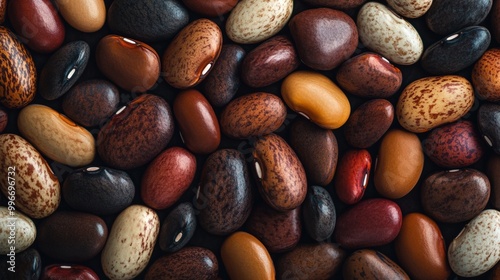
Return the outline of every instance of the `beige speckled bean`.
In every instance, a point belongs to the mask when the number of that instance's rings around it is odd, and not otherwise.
[[[460,76],[452,75],[421,78],[413,82],[406,87],[401,94],[396,107],[396,115],[399,122],[405,129],[417,133],[426,132],[437,126],[455,121],[459,119],[463,116],[472,108],[474,101],[474,92],[471,83],[466,79]]]
[[[387,0],[387,2],[391,8],[395,10],[399,15],[409,18],[417,18],[422,16],[428,11],[432,4],[433,0]]]
[[[448,249],[448,257],[451,268],[458,275],[464,277],[473,277],[478,276],[486,272],[496,264],[500,259],[500,212],[493,209],[489,209],[482,212],[468,223],[455,239],[451,243]]]
[[[76,124],[63,115],[52,109],[44,105],[32,104],[20,111],[18,118],[18,127],[21,134],[46,156],[56,161],[73,167],[86,165],[91,163],[95,155],[95,142],[92,134],[82,127]]]
[[[6,197],[10,197],[9,190],[9,175],[15,175],[15,197],[16,209],[21,211],[32,218],[43,218],[48,216],[56,210],[60,202],[60,185],[58,180],[45,160],[33,146],[20,136],[13,134],[2,134],[0,137],[0,173],[0,187],[2,192]]]
[[[192,22],[181,30],[168,46],[162,57],[162,70],[165,80],[172,86],[180,89],[184,89],[195,86],[203,80],[212,69],[214,64],[218,58],[222,48],[223,36],[221,31],[217,24],[210,20],[206,19],[200,19]]]
[[[111,279],[133,279],[143,271],[147,265],[151,257],[159,232],[159,218],[155,211],[145,206],[139,205],[132,205],[121,212],[114,222],[104,248],[101,255],[101,263],[104,273]]]
[[[236,43],[247,44],[257,43],[265,40],[278,33],[286,24],[292,15],[293,7],[293,0],[241,0],[232,11],[226,23],[226,32],[229,38]]]
[[[19,212],[0,205],[0,241],[0,254],[4,255],[10,253],[10,248],[11,246],[15,247],[15,252],[18,253],[23,251],[33,244],[35,240],[37,231],[34,223],[30,218]],[[15,232],[15,236],[10,235],[12,230]],[[15,225],[11,226],[14,221]]]
[[[423,50],[423,42],[417,30],[408,22],[396,14],[384,5],[376,2],[368,2],[360,10],[357,17],[357,24],[359,36],[362,43],[368,48],[382,55],[394,63],[404,65],[410,65],[416,63],[422,54]]]

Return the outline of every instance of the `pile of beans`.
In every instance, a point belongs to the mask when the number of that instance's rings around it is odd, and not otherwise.
[[[461,278],[500,279],[500,147],[500,0],[336,0],[0,0],[0,279],[457,279]]]

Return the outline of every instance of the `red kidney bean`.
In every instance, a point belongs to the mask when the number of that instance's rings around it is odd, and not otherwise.
[[[334,182],[335,190],[337,195],[341,201],[347,204],[355,204],[361,200],[368,185],[371,167],[371,154],[366,150],[349,150],[344,154],[339,163]]]

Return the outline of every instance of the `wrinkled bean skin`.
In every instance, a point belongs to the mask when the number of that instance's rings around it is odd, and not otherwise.
[[[245,50],[241,46],[234,44],[224,44],[219,57],[211,72],[206,77],[202,84],[203,93],[212,106],[217,107],[222,107],[229,103],[235,95],[240,85],[240,71],[241,65],[246,54]]]
[[[382,55],[392,62],[397,64],[406,65],[411,65],[417,62],[422,54],[423,50],[423,42],[417,30],[407,21],[396,14],[385,5],[377,2],[366,2],[357,15],[357,25],[360,41],[368,48]]]
[[[59,211],[44,220],[38,227],[38,231],[37,242],[39,250],[43,253],[51,257],[61,261],[72,262],[83,262],[91,259],[101,252],[105,244],[108,234],[108,229],[104,221],[99,217],[91,214],[80,212],[73,212]]]
[[[42,97],[48,100],[54,100],[65,94],[77,81],[83,73],[87,65],[90,55],[90,46],[85,41],[75,41],[67,44],[57,50],[49,59],[42,69],[39,79],[39,92]]]
[[[270,0],[266,1],[250,0],[241,0],[232,10],[226,22],[225,30],[228,37],[234,42],[242,44],[252,44],[261,42],[273,36],[281,30],[286,24],[292,15],[294,5],[293,0]]]
[[[500,101],[500,49],[494,48],[486,51],[482,56],[475,64],[473,68],[471,77],[474,88],[476,93],[480,99],[492,102],[496,102]]]
[[[425,18],[426,23],[429,29],[440,35],[450,34],[467,26],[477,25],[483,21],[487,16],[492,7],[493,0],[477,0],[474,5],[470,5],[470,2],[463,0],[433,0],[433,3],[427,12]]]
[[[289,251],[297,245],[302,235],[302,224],[300,215],[301,211],[301,207],[285,212],[279,212],[270,207],[265,204],[256,204],[246,224],[246,229],[263,243],[270,253],[277,253]]]
[[[223,38],[222,32],[216,23],[207,19],[199,19],[190,23],[179,32],[170,43],[164,52],[162,58],[162,75],[166,82],[173,87],[180,89],[184,89],[196,86],[210,73],[220,54],[222,48]]]
[[[284,280],[289,279],[316,280],[325,280],[330,279],[341,269],[342,263],[346,256],[345,251],[336,244],[325,242],[314,244],[302,244],[298,246],[293,250],[280,257],[276,262],[277,275],[276,279]]]
[[[263,198],[270,206],[279,211],[285,211],[292,210],[301,205],[305,198],[307,193],[307,181],[304,168],[296,154],[283,138],[274,134],[270,134],[260,138],[255,142],[252,154],[254,167],[256,176],[259,182],[258,187],[260,193]]]
[[[409,213],[403,219],[403,224],[399,235],[395,241],[395,245],[396,255],[401,266],[408,273],[412,279],[448,279],[451,273],[447,260],[445,243],[439,227],[431,218],[419,213]]]
[[[63,43],[65,36],[65,28],[63,22],[58,14],[56,9],[50,0],[16,0],[14,1],[9,1],[8,10],[8,15],[11,23],[16,33],[20,35],[20,40],[24,42],[28,47],[36,52],[45,53],[49,53],[58,49]],[[5,12],[5,3],[3,6]],[[0,5],[0,10],[2,9],[2,5]]]
[[[3,70],[1,75],[5,75],[0,84],[3,89],[0,93],[0,101],[2,105],[8,108],[21,108],[27,105],[34,99],[36,91],[37,71],[32,56],[25,47],[7,27],[0,26],[0,54],[5,58],[1,60],[0,66]]]
[[[329,184],[332,180],[336,170],[338,159],[338,144],[337,139],[331,130],[321,128],[309,121],[303,118],[299,118],[292,123],[290,129],[288,142],[297,154],[305,169],[308,181],[314,184],[325,186]],[[315,153],[315,151],[323,151],[320,153]]]
[[[448,248],[448,261],[453,272],[462,277],[475,277],[483,274],[493,267],[500,259],[500,212],[493,209],[486,209],[469,222],[457,236],[452,241]]]
[[[69,118],[86,127],[91,127],[99,125],[103,125],[111,115],[117,111],[120,98],[118,88],[113,84],[105,80],[99,79],[83,81],[70,89],[63,99],[62,108],[64,112]]]
[[[224,134],[237,139],[243,139],[253,137],[257,137],[271,133],[278,129],[284,122],[286,118],[287,112],[286,106],[282,100],[277,96],[273,94],[261,92],[257,92],[239,97],[230,102],[223,111],[220,118],[220,123],[221,129]]]
[[[74,167],[79,167],[89,164],[94,160],[95,154],[95,141],[93,135],[84,128],[76,124],[63,115],[48,106],[35,104],[31,104],[23,108],[19,113],[17,123],[20,133],[28,140],[42,153],[51,159],[66,165]]]
[[[426,178],[421,187],[421,200],[424,211],[437,221],[448,223],[455,223],[467,221],[478,215],[486,206],[489,200],[491,187],[487,176],[481,172],[474,169],[461,169],[459,170],[441,171]]]
[[[100,131],[97,138],[97,149],[100,157],[112,167],[122,169],[131,169],[145,164],[151,160],[165,148],[173,135],[174,127],[174,121],[170,107],[166,101],[160,97],[144,93],[130,102],[125,109],[114,116]],[[148,127],[143,126],[148,123]]]
[[[495,153],[500,155],[500,105],[492,103],[483,103],[480,107],[477,115],[477,119],[479,130],[483,137],[487,145],[492,148]]]
[[[0,109],[0,133],[2,133],[6,127],[8,123],[8,115],[4,110]]]
[[[392,199],[397,199],[406,195],[414,188],[418,181],[423,170],[424,162],[424,155],[420,141],[416,134],[402,130],[394,129],[386,133],[381,142],[376,162],[374,173],[374,185],[376,190],[383,196]]]
[[[171,38],[189,22],[189,17],[187,9],[177,0],[154,0],[146,1],[124,0],[118,0],[112,2],[108,12],[107,22],[113,32],[139,40],[147,42],[151,42],[164,41]]]
[[[251,212],[253,201],[252,187],[244,156],[239,151],[231,149],[222,149],[215,152],[208,157],[204,164],[200,181],[199,193],[196,198],[200,205],[204,205],[198,216],[198,221],[201,227],[210,233],[218,235],[226,235],[234,232],[244,224]]]
[[[90,268],[82,265],[66,265],[54,264],[45,267],[43,273],[42,278],[40,279],[47,280],[63,280],[70,279],[91,280],[100,280],[99,276]]]
[[[320,186],[312,186],[309,191],[303,204],[302,209],[304,225],[305,228],[310,237],[319,242],[326,240],[331,236],[334,230],[336,221],[336,210],[332,198],[326,189]]]
[[[286,36],[275,36],[262,43],[247,54],[243,60],[241,74],[242,81],[250,87],[264,87],[279,81],[295,70],[300,64],[300,63],[293,44]]]
[[[397,92],[401,86],[402,82],[402,73],[400,69],[378,54],[369,52],[366,52],[353,57],[344,62],[340,67],[336,75],[336,79],[340,87],[346,91],[354,95],[366,98],[388,98]]]
[[[446,75],[444,76],[434,76],[422,78],[414,81],[405,87],[398,100],[396,107],[396,115],[399,122],[404,128],[412,132],[419,133],[425,132],[440,125],[456,121],[469,112],[473,105],[474,101],[474,93],[472,85],[467,79],[461,76],[453,75]]]
[[[337,196],[343,202],[347,204],[355,204],[361,200],[368,184],[368,179],[370,175],[371,165],[371,154],[366,150],[348,150],[342,157],[337,168],[337,174],[335,177],[334,185]]]
[[[238,231],[226,238],[221,247],[221,257],[227,272],[231,279],[250,280],[260,279],[265,280],[271,280],[275,279],[275,267],[272,259],[264,245],[254,236],[245,232]]]
[[[491,191],[490,200],[492,205],[495,209],[500,210],[500,155],[491,155],[487,162],[487,171],[486,173],[490,182],[491,186]]]
[[[344,126],[344,134],[348,144],[354,147],[363,149],[368,148],[377,142],[385,134],[392,124],[394,117],[394,107],[390,102],[384,99],[373,99],[362,104],[352,113]]]
[[[135,93],[145,92],[156,84],[160,74],[160,58],[157,52],[150,46],[139,41],[115,35],[107,35],[98,42],[95,53],[98,68],[104,75],[120,87],[128,91]]]
[[[365,2],[368,0],[304,0],[302,1],[306,3],[314,6],[327,7],[335,9],[345,10],[355,8],[360,6]]]
[[[167,280],[188,279],[211,280],[216,279],[218,272],[218,262],[214,253],[207,249],[199,247],[190,247],[160,258],[153,263],[149,268],[145,276],[145,280],[152,280],[163,279]]]
[[[309,119],[314,123],[326,129],[336,129],[342,126],[347,120],[351,111],[351,106],[347,97],[341,89],[331,80],[326,76],[318,72],[306,71],[296,71],[286,77],[281,86],[281,95],[287,105],[294,111],[304,116]]]
[[[316,70],[330,70],[335,68],[350,57],[354,52],[358,44],[358,32],[355,22],[345,13],[340,11],[327,8],[318,8],[303,11],[292,17],[289,24],[289,28],[297,48],[297,52],[302,62],[306,65]]]
[[[344,280],[366,279],[368,280],[385,279],[390,279],[409,280],[410,278],[402,268],[395,262],[380,252],[368,249],[363,249],[354,252],[346,259],[342,269]]]
[[[0,163],[0,175],[4,178],[8,177],[9,172],[15,171],[17,175],[15,180],[16,186],[16,208],[32,218],[43,218],[49,216],[58,208],[60,201],[60,186],[59,181],[46,161],[42,156],[30,143],[20,136],[13,134],[0,134],[0,156],[3,160]],[[5,197],[9,197],[8,192],[8,180],[0,180],[0,186],[1,190]],[[9,169],[9,166],[15,167],[15,170]]]
[[[214,17],[221,16],[231,11],[238,2],[238,0],[215,0],[211,1],[195,0],[181,0],[188,8],[197,13],[210,17]]]
[[[8,270],[9,265],[8,260],[8,256],[4,255],[0,257],[0,275],[1,279],[10,280],[22,279],[31,280],[39,280],[42,273],[42,263],[41,257],[38,251],[34,248],[30,248],[16,255],[16,263],[15,274]]]
[[[186,245],[194,234],[197,226],[196,217],[196,213],[191,203],[182,203],[173,209],[163,221],[158,238],[159,245],[162,250],[170,253],[178,251]]]
[[[141,197],[145,204],[150,207],[156,209],[165,209],[173,205],[189,187],[195,177],[196,169],[196,160],[195,156],[185,149],[180,147],[170,147],[165,150],[152,161],[148,166],[142,177],[141,188]]]
[[[129,175],[124,171],[113,169],[106,167],[90,167],[76,170],[69,174],[65,179],[63,183],[62,190],[63,197],[66,203],[75,210],[91,213],[98,215],[108,215],[117,213],[121,211],[131,204],[135,194],[135,187],[133,182]]]
[[[174,101],[173,108],[174,115],[179,125],[179,129],[184,143],[189,150],[197,154],[208,154],[215,151],[219,146],[221,139],[221,135],[219,123],[213,109],[206,98],[197,90],[191,89],[179,93]]]
[[[343,213],[338,217],[333,237],[335,241],[345,248],[352,249],[385,245],[393,241],[398,235],[400,231],[403,219],[400,207],[394,202],[388,199],[376,198],[370,198],[362,201],[356,204]]]
[[[484,149],[482,145],[482,141],[472,122],[465,120],[461,120],[456,122],[439,127],[431,131],[431,132],[423,142],[423,148],[425,153],[433,162],[442,167],[449,168],[461,168],[471,165],[480,160],[480,159],[484,154]]]
[[[476,62],[489,47],[491,40],[491,34],[485,27],[479,26],[471,26],[460,30],[455,33],[440,40],[428,47],[424,52],[420,61],[423,68],[432,75],[442,75],[455,73],[468,67]]]

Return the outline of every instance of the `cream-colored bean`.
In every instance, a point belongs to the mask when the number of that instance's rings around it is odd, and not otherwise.
[[[0,254],[4,255],[11,252],[10,247],[14,247],[16,253],[22,252],[34,243],[37,231],[34,222],[28,217],[18,211],[13,210],[6,207],[0,206],[0,241]]]
[[[387,2],[391,8],[395,10],[399,14],[404,17],[411,18],[417,18],[422,16],[428,11],[432,4],[433,0],[387,0]]]
[[[82,127],[76,124],[63,115],[52,109],[43,105],[33,104],[26,107],[19,113],[18,120],[18,128],[22,135],[42,153],[51,159],[64,164],[75,167],[89,164],[93,161],[95,154],[95,142],[92,134]]]

